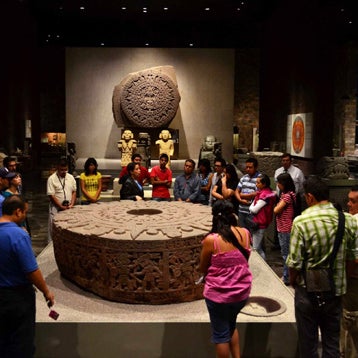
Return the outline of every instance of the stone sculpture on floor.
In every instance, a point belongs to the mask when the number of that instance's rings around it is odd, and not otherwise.
[[[192,301],[202,298],[203,286],[195,283],[201,275],[199,271],[199,259],[202,240],[211,229],[211,208],[204,205],[184,205],[178,202],[132,201],[127,200],[93,205],[79,205],[72,209],[69,216],[64,211],[55,216],[53,233],[54,253],[59,270],[63,276],[87,290],[110,300],[127,303],[163,304]]]
[[[121,162],[121,166],[123,167],[128,165],[131,161],[131,157],[132,155],[135,151],[137,147],[137,142],[134,138],[134,136],[131,130],[125,129],[122,135],[122,139],[118,142],[118,148],[121,153],[122,153]]]
[[[217,141],[217,138],[213,135],[207,135],[205,138],[204,142],[200,150],[199,159],[208,159],[210,162],[211,167],[213,168],[216,157],[217,158],[221,157],[222,145],[222,143]]]

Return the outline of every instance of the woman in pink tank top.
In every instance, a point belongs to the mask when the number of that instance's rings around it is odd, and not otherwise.
[[[219,200],[214,205],[212,210],[213,216],[213,224],[211,232],[204,238],[200,261],[200,271],[205,275],[205,280],[204,295],[210,318],[212,331],[212,340],[215,344],[217,357],[230,357],[230,353],[233,358],[240,358],[239,335],[236,325],[237,315],[245,305],[250,293],[252,281],[252,277],[249,267],[248,262],[250,251],[251,236],[248,230],[237,226],[237,217],[232,203],[224,200]]]

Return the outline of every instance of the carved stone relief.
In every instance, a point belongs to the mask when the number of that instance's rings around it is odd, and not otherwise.
[[[62,275],[85,289],[109,300],[128,303],[138,303],[161,304],[190,301],[202,298],[203,285],[196,285],[195,281],[201,276],[198,269],[201,246],[201,240],[211,229],[211,208],[203,205],[185,204],[177,202],[128,201],[101,203],[85,206],[77,206],[70,210],[59,212],[55,217],[53,231],[54,252],[57,264]]]
[[[112,101],[114,117],[118,127],[131,126],[146,128],[158,128],[167,126],[175,116],[180,102],[180,96],[178,90],[174,68],[171,66],[160,66],[129,74],[114,88]]]

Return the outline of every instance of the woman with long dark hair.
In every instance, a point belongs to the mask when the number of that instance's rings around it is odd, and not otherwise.
[[[97,162],[95,158],[90,157],[86,161],[84,165],[84,172],[80,174],[80,184],[82,195],[81,200],[81,204],[88,204],[97,202],[100,198],[102,187],[102,176],[100,172],[98,172],[98,166]]]
[[[290,235],[291,230],[294,217],[294,205],[296,201],[295,186],[293,179],[289,173],[281,173],[277,178],[277,186],[280,191],[280,198],[278,203],[274,209],[274,213],[276,216],[276,224],[281,251],[282,256],[284,261],[283,272],[283,280],[285,285],[289,285],[289,272],[288,268],[286,264],[286,259],[289,253]]]
[[[122,187],[120,191],[120,200],[131,200],[138,201],[144,199],[144,194],[143,187],[139,184],[138,180],[140,176],[141,172],[139,163],[132,163],[127,164],[127,170],[129,175]]]
[[[210,233],[205,237],[202,243],[202,249],[200,261],[200,271],[205,275],[205,280],[204,295],[211,322],[212,334],[212,340],[215,344],[217,357],[230,357],[230,353],[233,358],[240,358],[239,335],[236,326],[237,315],[245,305],[251,291],[252,277],[249,267],[248,262],[250,251],[251,236],[248,230],[237,226],[237,218],[233,204],[225,200],[218,200],[213,206],[212,212],[213,216],[212,229]]]
[[[238,202],[235,196],[235,191],[237,187],[239,181],[237,173],[235,168],[232,164],[228,164],[225,168],[221,177],[217,183],[214,187],[212,191],[212,196],[217,200],[227,200],[233,203],[235,209],[238,209]]]

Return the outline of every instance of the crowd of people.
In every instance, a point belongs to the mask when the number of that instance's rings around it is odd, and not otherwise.
[[[275,171],[274,182],[258,169],[259,164],[256,158],[248,158],[245,163],[245,174],[239,176],[235,164],[229,164],[221,157],[215,159],[213,171],[207,158],[199,160],[197,173],[195,161],[189,158],[184,163],[183,173],[174,178],[169,165],[169,156],[165,152],[160,155],[158,165],[149,170],[141,165],[142,155],[135,153],[119,175],[121,200],[144,200],[144,186],[152,184],[152,201],[172,201],[169,189],[173,186],[173,200],[189,203],[212,206],[212,229],[203,240],[200,264],[204,282],[204,295],[212,327],[212,338],[218,357],[240,357],[239,336],[236,326],[237,316],[249,298],[252,282],[249,260],[251,250],[256,251],[265,261],[264,235],[272,221],[277,235],[283,261],[283,284],[293,286],[295,294],[295,307],[300,357],[318,357],[319,331],[321,336],[323,357],[354,357],[358,355],[358,186],[352,188],[348,195],[348,213],[344,213],[329,201],[329,189],[326,182],[315,176],[305,177],[302,171],[293,165],[291,154],[285,153],[281,158],[282,166]],[[24,349],[33,355],[34,315],[34,285],[42,292],[49,306],[54,305],[54,295],[48,288],[37,265],[31,249],[31,240],[26,223],[27,202],[21,197],[22,187],[21,176],[16,169],[16,161],[6,159],[0,171],[0,206],[2,215],[0,221],[0,351],[15,357],[18,349]],[[47,179],[47,194],[49,198],[49,241],[51,237],[52,220],[57,212],[73,208],[77,202],[77,186],[75,178],[68,172],[67,158],[60,158],[54,173]],[[101,201],[102,177],[95,158],[88,158],[79,179],[82,205],[89,205]],[[20,305],[24,307],[22,315],[10,325],[6,324]],[[311,290],[311,277],[315,277],[315,288]]]

